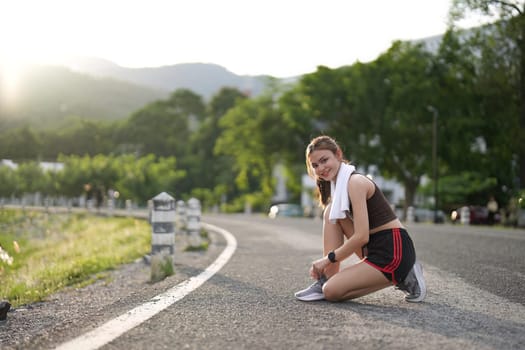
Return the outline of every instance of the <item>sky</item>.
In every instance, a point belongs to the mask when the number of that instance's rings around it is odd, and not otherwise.
[[[314,72],[319,65],[335,68],[355,63],[372,61],[388,49],[394,40],[414,40],[445,33],[450,0],[223,0],[0,0],[0,59],[12,62],[55,63],[69,56],[86,56],[104,58],[124,67],[153,67],[194,62],[218,64],[239,75],[254,75],[263,74],[281,78]]]

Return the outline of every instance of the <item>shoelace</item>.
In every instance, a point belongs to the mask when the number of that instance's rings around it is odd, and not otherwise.
[[[321,287],[325,284],[328,279],[327,279],[325,275],[321,275],[318,281],[320,283]]]

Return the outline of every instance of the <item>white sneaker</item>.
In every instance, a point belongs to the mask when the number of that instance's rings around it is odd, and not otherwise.
[[[324,298],[322,287],[326,281],[326,277],[321,277],[320,279],[305,289],[302,290],[295,293],[295,297],[299,300],[304,301],[312,301],[323,300]]]
[[[425,280],[423,274],[423,269],[420,263],[417,260],[407,276],[404,281],[398,284],[398,288],[406,293],[405,300],[408,302],[420,302],[424,300],[427,292],[426,287]]]

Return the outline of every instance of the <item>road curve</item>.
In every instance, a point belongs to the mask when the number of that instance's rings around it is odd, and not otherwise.
[[[201,273],[186,280],[176,285],[165,292],[154,297],[146,302],[111,320],[91,331],[62,344],[55,349],[59,350],[90,350],[97,349],[108,343],[133,328],[144,322],[168,307],[180,300],[203,284],[223,267],[229,260],[234,253],[237,247],[237,242],[234,236],[227,231],[218,227],[208,224],[203,224],[203,228],[219,233],[223,236],[227,243],[226,247],[216,260]]]

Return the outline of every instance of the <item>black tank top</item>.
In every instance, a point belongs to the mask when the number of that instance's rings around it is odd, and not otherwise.
[[[396,214],[394,212],[389,203],[382,192],[372,180],[369,180],[373,182],[375,188],[374,193],[370,198],[366,200],[368,213],[369,229],[371,230],[389,222],[397,218]],[[350,202],[349,211],[349,215],[353,220],[353,215],[351,203]]]

